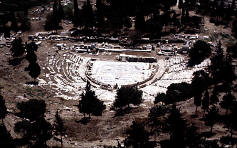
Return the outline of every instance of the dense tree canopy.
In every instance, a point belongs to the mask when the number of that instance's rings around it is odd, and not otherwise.
[[[235,77],[234,69],[232,65],[232,55],[234,58],[235,54],[234,55],[235,51],[234,46],[233,47],[229,47],[228,46],[226,55],[223,55],[223,50],[221,47],[221,43],[219,42],[218,46],[217,46],[215,55],[211,58],[211,63],[208,68],[209,71],[212,78],[214,82],[214,83],[221,82],[225,81],[223,82],[229,83],[231,84],[234,79],[235,81],[236,75]]]
[[[151,129],[152,134],[156,136],[157,135],[159,135],[162,131],[163,128],[165,124],[163,120],[165,115],[168,111],[168,108],[164,106],[158,105],[157,107],[157,105],[153,107],[150,110],[149,115],[148,113],[149,120],[149,124],[152,128],[152,131]]]
[[[20,112],[19,111],[18,116],[26,118],[32,121],[36,120],[40,118],[44,117],[44,113],[46,112],[46,106],[45,101],[41,100],[33,99],[28,100],[30,101],[25,102],[21,102],[17,104],[17,108],[18,108]]]
[[[128,106],[128,108],[130,104],[137,105],[139,105],[142,101],[142,93],[144,93],[140,90],[139,90],[135,87],[121,87],[121,88],[117,90],[117,95],[113,105],[114,105],[115,108],[121,108],[125,106]]]
[[[25,49],[22,43],[22,39],[21,38],[17,38],[12,42],[12,46],[10,50],[12,53],[13,57],[18,57],[23,55],[25,51]]]
[[[175,147],[184,148],[185,146],[185,134],[186,122],[182,117],[181,113],[180,112],[176,107],[174,104],[172,107],[172,109],[166,121],[167,125],[167,128],[170,134],[170,143],[171,147]]]
[[[17,122],[15,125],[14,130],[16,133],[20,135],[20,137],[17,141],[19,146],[25,146],[39,148],[37,147],[42,147],[42,148],[47,146],[46,143],[47,140],[51,139],[52,135],[52,128],[51,124],[47,121],[44,118],[46,110],[46,106],[45,101],[41,100],[31,99],[25,102],[21,102],[17,104],[17,108],[19,109],[19,113],[17,113],[18,116],[22,118],[22,120]]]
[[[124,142],[126,147],[132,147],[136,148],[134,147],[141,148],[151,148],[155,146],[156,145],[152,145],[149,141],[149,137],[150,133],[147,131],[145,129],[144,125],[141,123],[133,121],[133,124],[129,127],[131,128],[126,131],[126,132],[128,135],[128,136],[125,140]]]
[[[157,104],[159,102],[164,102],[166,95],[165,93],[158,93],[156,97],[155,96],[154,104]]]
[[[88,114],[90,118],[90,116],[91,114],[97,116],[101,116],[103,111],[104,111],[106,107],[105,106],[103,101],[99,100],[95,94],[95,92],[91,90],[91,86],[89,82],[87,82],[86,88],[84,93],[81,94],[81,100],[80,98],[78,108],[80,112],[84,114],[84,118],[86,113],[87,114]]]
[[[172,104],[176,102],[183,101],[192,97],[192,89],[188,83],[183,82],[181,83],[174,83],[169,86],[168,87],[166,92],[166,96],[164,102],[167,104]]]
[[[29,75],[34,79],[35,79],[39,76],[41,71],[40,67],[38,63],[30,63],[29,68]]]
[[[73,0],[73,9],[74,7],[73,11],[74,9],[73,14],[73,23],[75,27],[78,27],[79,26],[81,22],[81,18],[79,16],[79,11],[78,4],[77,0]]]
[[[231,108],[234,102],[235,100],[236,102],[236,99],[230,92],[228,93],[225,95],[224,95],[222,100],[220,104],[222,108],[226,109],[226,113],[228,113],[228,112]]]
[[[210,110],[209,109],[208,113],[205,118],[205,123],[206,125],[211,127],[211,131],[210,131],[212,134],[213,125],[216,123],[218,115],[218,108],[216,106],[212,106]]]
[[[56,30],[60,29],[59,24],[64,16],[64,12],[60,1],[56,0],[54,0],[53,8],[53,12],[48,14],[46,18],[45,24],[44,28],[45,26],[45,30],[49,31],[50,30]]]
[[[37,54],[36,56],[35,51],[39,50],[38,49],[38,46],[34,43],[36,42],[32,42],[28,44],[26,44],[26,49],[27,53],[25,59],[26,57],[26,61],[27,59],[29,63],[36,63],[37,61]]]
[[[33,148],[33,147],[37,148],[38,147],[46,147],[46,141],[52,138],[52,128],[51,124],[44,119],[45,118],[41,118],[39,119],[38,119],[33,122],[28,121],[26,120],[20,121],[15,124],[14,131],[19,134],[23,136],[19,139],[20,143],[19,145],[27,145]]]
[[[199,64],[204,60],[210,56],[211,52],[211,48],[209,44],[204,41],[200,40],[199,40],[192,46],[194,47],[190,49],[189,54],[189,66],[193,66]]]
[[[210,81],[210,77],[209,79],[208,73],[207,73],[203,70],[199,70],[201,71],[197,71],[193,73],[192,83],[191,83],[193,95],[197,95],[195,96],[202,94],[204,91],[205,90],[208,88]]]
[[[86,0],[88,1],[83,5],[82,10],[83,24],[85,27],[87,29],[93,26],[94,26],[94,16],[92,6],[90,2],[90,0]]]

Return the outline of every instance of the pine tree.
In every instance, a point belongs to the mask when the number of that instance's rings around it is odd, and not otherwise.
[[[233,130],[236,130],[237,128],[237,117],[236,119],[237,115],[237,101],[234,101],[230,110],[231,110],[231,112],[229,116],[228,115],[228,120],[226,122],[227,126],[230,130],[230,136],[232,140]]]
[[[201,101],[202,95],[200,94],[198,94],[194,96],[194,103],[196,107],[195,113],[197,116],[197,109],[200,105],[201,107]]]
[[[2,121],[3,124],[3,119],[5,118],[7,113],[7,109],[5,105],[5,101],[1,95],[0,96],[0,118]]]
[[[18,31],[18,29],[16,17],[14,12],[10,11],[10,15],[9,15],[11,23],[11,27],[10,25],[11,29],[12,30],[16,32]]]
[[[216,48],[215,52],[216,52],[214,56],[211,59],[211,63],[209,67],[208,68],[209,72],[210,72],[212,77],[214,81],[218,81],[222,79],[223,71],[225,61],[224,59],[223,50],[221,46],[222,46],[221,43],[220,39],[219,42]]]
[[[96,6],[97,10],[96,11],[96,15],[97,27],[99,28],[103,28],[104,26],[104,7],[102,3],[102,0],[96,0]]]
[[[216,48],[216,54],[221,60],[223,57],[223,50],[221,42],[221,40],[219,40],[219,41]]]
[[[65,130],[63,121],[60,116],[58,112],[58,109],[55,115],[55,120],[54,125],[55,135],[59,135],[61,138],[60,137],[61,147],[63,147],[63,137],[65,133]]]
[[[45,30],[49,31],[50,30],[56,30],[56,32],[59,28],[59,25],[61,21],[64,17],[64,11],[60,0],[54,0],[53,8],[53,12],[47,15],[45,23]]]
[[[200,40],[198,40],[198,41],[194,43],[193,48],[190,49],[189,54],[189,59],[188,64],[189,62],[189,66],[193,66],[197,64],[201,64],[200,63],[211,55],[211,48],[209,44],[204,41]]]
[[[181,113],[180,112],[176,107],[177,106],[173,104],[172,109],[169,116],[168,117],[166,121],[167,125],[167,128],[170,134],[170,141],[171,147],[175,147],[184,148],[185,146],[185,140],[184,138],[185,136],[186,122],[182,117]]]
[[[57,30],[59,25],[60,19],[58,18],[60,18],[59,14],[60,16],[58,9],[58,1],[56,0],[54,0],[53,9],[53,24],[54,28],[53,29]]]
[[[38,47],[34,41],[30,42],[32,43],[26,43],[25,48],[26,46],[26,51],[29,52],[37,52],[38,48]]]
[[[101,116],[103,111],[105,110],[106,106],[105,106],[103,101],[99,100],[95,94],[95,92],[91,90],[91,86],[89,82],[89,80],[87,83],[85,92],[81,94],[81,100],[80,98],[78,108],[80,113],[83,113],[85,119],[85,115],[88,114],[90,119],[90,116],[91,114],[97,116]]]
[[[223,49],[221,48],[221,44],[220,41],[216,50],[216,54],[215,56],[211,58],[211,63],[209,67],[208,68],[209,72],[210,72],[214,82],[216,83],[219,82],[229,83],[231,85],[232,83],[236,78],[233,68],[231,55],[228,52],[225,57],[224,55],[223,57]]]
[[[202,108],[204,111],[204,115],[206,111],[208,111],[210,103],[209,98],[209,94],[207,89],[203,97],[202,102]]]
[[[58,15],[58,1],[56,0],[54,0],[53,9],[53,14],[57,19]]]
[[[23,55],[25,51],[25,49],[22,43],[22,39],[19,37],[20,38],[16,38],[12,43],[12,46],[10,50],[12,52],[12,56],[14,57],[18,57]]]
[[[187,1],[186,0],[184,4],[185,6],[185,17],[188,18],[189,17],[189,13],[190,9],[189,11],[190,7],[190,3]]]
[[[139,11],[136,15],[135,20],[135,28],[138,30],[143,30],[141,31],[145,30],[145,23],[144,14],[143,16],[142,12]]]
[[[27,61],[31,64],[33,64],[37,62],[37,55],[33,52],[27,52],[26,57],[25,57]],[[28,68],[29,70],[29,67]]]
[[[78,4],[77,0],[75,0],[73,1],[74,7],[73,20],[74,27],[78,27],[79,25],[79,11]]]
[[[212,133],[213,126],[215,123],[217,119],[218,114],[218,110],[216,106],[212,106],[210,110],[209,109],[208,113],[205,118],[205,123],[206,125],[211,127],[210,133],[211,132]]]
[[[28,44],[26,42],[25,48],[26,46],[26,52],[27,50],[26,54],[26,58],[25,56],[26,60],[28,60],[29,63],[32,64],[37,62],[37,54],[36,56],[35,51],[39,50],[38,49],[38,46],[34,43],[36,42],[32,42]]]
[[[182,16],[184,16],[184,4],[183,0],[179,0],[178,6],[179,10],[180,8],[182,12]]]
[[[151,108],[149,114],[148,113],[149,120],[149,124],[152,128],[151,130],[152,134],[156,135],[155,136],[155,140],[156,138],[156,136],[159,135],[160,131],[161,132],[164,125],[162,124],[164,124],[161,120],[163,116],[167,113],[168,109],[164,106],[159,106],[155,105],[157,106]]]
[[[60,23],[62,18],[63,20],[64,16],[64,12],[61,2],[61,0],[58,0],[58,11],[59,19]]]
[[[154,104],[158,104],[157,103],[162,101],[163,102],[164,101],[166,96],[165,93],[158,93],[156,97],[155,96]]]
[[[139,105],[142,101],[142,93],[144,93],[140,90],[139,90],[135,87],[121,87],[121,88],[117,90],[117,95],[115,100],[113,104],[114,107],[117,108],[121,109],[125,106],[130,107],[129,105],[131,104],[135,105]]]
[[[41,70],[39,64],[37,63],[30,63],[29,68],[29,74],[35,81],[36,79],[40,74]]]
[[[10,27],[6,26],[4,26],[4,38],[10,38]]]
[[[188,126],[186,131],[185,138],[185,143],[187,147],[192,148],[199,148],[200,146],[201,141],[201,137],[197,131],[198,129],[194,124],[190,124],[192,125]]]
[[[223,95],[223,98],[221,102],[220,103],[221,107],[225,109],[226,109],[226,115],[227,115],[229,110],[232,106],[234,102],[236,99],[229,91],[224,97]]]
[[[17,108],[18,108],[20,112],[16,114],[18,115],[16,116],[20,116],[18,117],[29,119],[30,121],[34,121],[38,119],[39,118],[45,117],[44,116],[45,111],[46,113],[46,105],[44,100],[30,99],[29,101],[25,102],[21,102],[17,104]]]
[[[46,121],[44,117],[45,115],[46,110],[46,106],[45,101],[41,100],[32,99],[26,102],[21,102],[17,104],[17,108],[18,108],[20,112],[16,114],[17,116],[22,118],[22,120],[17,122],[15,125],[14,130],[16,133],[21,135],[21,138],[19,138],[20,143],[23,145],[34,148],[35,147],[42,147],[42,148],[47,146],[45,142],[52,138],[52,127],[50,123]]]
[[[82,13],[84,21],[83,20],[84,26],[87,30],[88,29],[91,28],[94,24],[94,16],[92,6],[90,2],[90,0],[86,0],[88,1],[83,5],[82,9]]]
[[[29,18],[28,17],[27,10],[25,10],[25,13],[21,15],[18,16],[18,22],[19,26],[18,24],[18,29],[22,31],[29,31],[31,27],[31,22]]]
[[[232,58],[230,54],[228,53],[227,52],[225,59],[223,70],[223,80],[231,85],[232,83],[236,78],[236,77],[232,63]]]
[[[126,131],[126,132],[128,135],[129,136],[125,139],[124,143],[126,147],[143,148],[151,148],[155,146],[150,145],[149,140],[150,133],[149,132],[145,130],[144,124],[137,122],[133,121],[133,124],[129,127],[131,128]]]
[[[212,92],[212,94],[210,98],[210,104],[213,105],[218,103],[219,101],[219,97],[218,99],[217,93],[215,89],[215,87]]]
[[[210,79],[208,75],[204,70],[199,70],[201,71],[197,71],[193,73],[193,77],[191,85],[192,87],[194,97],[195,95],[197,96],[202,94],[208,87]]]

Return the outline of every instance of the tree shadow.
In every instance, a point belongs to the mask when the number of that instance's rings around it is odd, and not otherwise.
[[[82,119],[75,121],[78,123],[84,124],[84,125],[88,124],[91,120],[91,118],[89,117],[83,117]]]
[[[216,135],[216,133],[208,131],[204,132],[203,132],[199,135],[202,137],[210,138],[211,137],[215,135]]]
[[[131,108],[123,108],[125,109],[120,109],[116,110],[116,112],[114,116],[114,117],[123,116],[126,114],[129,114],[131,112]]]
[[[34,86],[38,85],[38,82],[36,81],[30,81],[25,83],[28,85],[34,85]]]
[[[14,58],[9,60],[9,65],[16,66],[20,64],[21,64],[21,63],[24,58]]]

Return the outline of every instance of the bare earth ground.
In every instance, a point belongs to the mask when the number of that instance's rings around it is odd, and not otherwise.
[[[121,141],[126,137],[125,131],[131,124],[134,119],[146,120],[149,112],[149,108],[154,105],[150,102],[145,102],[146,106],[136,107],[133,108],[130,113],[123,116],[114,117],[114,112],[112,111],[106,110],[101,117],[92,117],[92,121],[85,125],[79,122],[83,116],[78,111],[77,107],[78,101],[72,100],[66,100],[62,98],[58,98],[54,97],[54,92],[48,88],[36,86],[27,86],[25,83],[32,80],[24,70],[24,69],[28,64],[26,60],[23,60],[19,66],[14,67],[8,64],[8,60],[12,57],[5,53],[10,53],[9,48],[3,47],[5,48],[0,48],[0,81],[1,93],[4,97],[10,113],[5,120],[8,129],[15,138],[14,131],[13,132],[14,123],[19,119],[11,113],[15,113],[16,111],[15,103],[23,101],[26,99],[36,98],[45,100],[47,104],[47,108],[46,119],[53,123],[55,113],[58,108],[65,123],[66,131],[66,135],[64,138],[64,147],[93,147],[101,145],[117,145],[117,139]],[[210,128],[205,126],[203,121],[198,120],[198,118],[190,119],[195,110],[195,106],[193,104],[193,98],[185,102],[180,102],[179,106],[184,114],[184,118],[191,120],[195,125],[199,125],[202,130],[201,132],[208,131]],[[43,67],[47,62],[47,56],[57,54],[55,49],[52,48],[54,43],[47,42],[44,41],[38,50],[37,55],[39,64]],[[205,27],[209,28],[209,32],[211,35],[214,31],[221,33],[230,34],[230,28],[223,28],[222,26],[216,27],[208,22],[207,18],[205,16]],[[28,34],[33,34],[36,32],[43,31],[44,20],[32,22],[32,31],[24,33],[24,37],[25,41]],[[221,124],[215,124],[213,131],[217,134],[210,138],[215,139],[225,135],[227,129]],[[59,145],[61,144],[53,139],[47,143],[52,146]],[[47,73],[47,69],[41,69],[41,74],[40,78],[43,78],[45,73]],[[114,58],[114,54],[110,56],[104,56],[99,58],[108,59]],[[160,139],[168,138],[167,135],[161,135]],[[151,54],[144,54],[147,56],[155,56],[153,51]],[[199,108],[199,117],[202,117],[202,112]],[[24,93],[27,98],[24,98]]]

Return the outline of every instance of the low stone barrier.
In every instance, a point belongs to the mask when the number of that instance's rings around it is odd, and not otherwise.
[[[87,79],[91,82],[95,84],[100,86],[100,88],[111,91],[113,91],[115,88],[108,84],[103,83],[98,81],[91,77],[91,75],[89,73],[89,67],[92,66],[90,62],[90,60],[89,60],[86,65],[86,69],[87,67],[85,74]],[[159,66],[157,65],[155,69],[155,71],[153,71],[150,77],[140,82],[134,83],[135,84],[122,85],[122,87],[130,87],[141,86],[154,78],[154,77],[158,71],[159,70]]]

